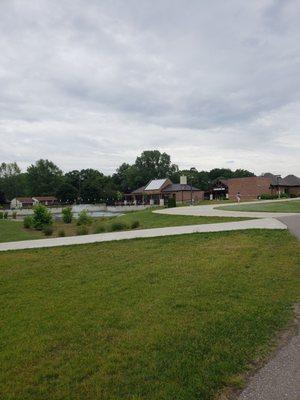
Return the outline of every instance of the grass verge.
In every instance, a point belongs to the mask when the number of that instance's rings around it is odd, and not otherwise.
[[[251,360],[265,356],[269,350],[270,340],[292,317],[292,304],[299,299],[300,283],[299,275],[300,257],[300,244],[286,231],[257,231],[189,235],[24,251],[0,253],[1,302],[0,357],[0,397],[9,400],[72,399],[190,400],[197,399],[210,400],[227,385],[240,385],[239,374],[245,371]]]
[[[275,212],[300,213],[300,200],[297,200],[281,202],[277,200],[277,201],[270,203],[265,203],[245,204],[233,205],[217,207],[217,209],[232,211],[237,211],[260,212]]]
[[[87,227],[88,233],[100,233],[100,231],[112,231],[113,225],[116,222],[124,225],[126,229],[130,229],[133,223],[138,221],[138,228],[141,229],[154,228],[185,225],[214,223],[236,221],[246,219],[246,218],[211,217],[177,216],[160,214],[156,214],[148,209],[142,211],[132,212],[116,217],[105,218],[107,217],[94,219],[92,224]],[[18,221],[4,220],[0,220],[0,242],[5,242],[23,240],[43,238],[43,234],[32,229],[24,229],[22,222]],[[52,237],[60,236],[60,232],[64,230],[64,236],[73,236],[77,234],[78,230],[75,218],[71,224],[66,224],[61,221],[55,221],[53,225],[53,233]]]

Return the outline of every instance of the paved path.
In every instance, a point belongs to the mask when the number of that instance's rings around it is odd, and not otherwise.
[[[233,222],[182,226],[137,230],[107,233],[59,238],[29,240],[14,242],[0,243],[0,251],[24,249],[29,249],[51,247],[100,242],[112,241],[137,238],[144,238],[185,234],[211,232],[228,231],[254,229],[286,229],[286,227],[283,223],[272,218],[264,218],[266,219],[261,219]]]
[[[225,205],[223,204],[213,204],[211,205],[193,206],[170,208],[153,211],[156,213],[176,215],[206,216],[225,217],[264,218],[276,218],[288,216],[299,216],[299,213],[284,213],[278,212],[274,213],[270,212],[254,212],[240,211],[236,211],[222,210],[217,208]],[[267,203],[274,203],[274,200],[263,200],[255,202],[243,202],[242,205],[248,204],[252,205],[256,203],[260,204]],[[292,201],[299,200],[299,198],[295,199],[286,199],[280,201]]]
[[[300,341],[299,322],[298,325],[298,332],[287,345],[280,349],[273,359],[272,359],[260,370],[251,378],[248,385],[238,398],[238,400],[300,400]]]
[[[285,224],[288,228],[294,235],[300,239],[300,216],[298,213],[298,215],[282,217],[278,218],[278,220]],[[300,400],[300,396],[299,399]]]

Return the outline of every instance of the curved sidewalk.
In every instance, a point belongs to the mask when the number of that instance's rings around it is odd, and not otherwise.
[[[127,231],[96,234],[81,236],[76,236],[59,238],[45,239],[29,240],[13,242],[0,243],[0,251],[30,249],[42,248],[71,245],[92,243],[141,238],[146,238],[177,235],[196,233],[221,232],[238,230],[259,229],[287,229],[286,225],[275,219],[269,218],[264,219],[258,219],[234,222],[207,224],[169,227]]]
[[[222,206],[226,206],[226,204],[214,204],[210,205],[190,206],[183,207],[179,207],[159,210],[153,211],[156,213],[176,215],[203,216],[227,217],[258,218],[276,218],[290,216],[299,216],[299,213],[293,213],[271,212],[261,212],[239,211],[222,210],[217,208]],[[251,205],[255,204],[274,203],[274,200],[262,200],[258,201],[252,202],[247,202],[239,203],[244,205],[251,204]],[[279,201],[290,201],[299,200],[299,198],[294,199],[285,199]],[[227,204],[230,205],[239,205],[236,203],[234,204]]]

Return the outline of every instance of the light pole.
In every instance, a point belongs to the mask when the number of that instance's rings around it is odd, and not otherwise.
[[[279,200],[281,196],[280,196],[279,181],[280,177],[281,179],[281,175],[276,175],[277,185],[278,194],[278,198]]]

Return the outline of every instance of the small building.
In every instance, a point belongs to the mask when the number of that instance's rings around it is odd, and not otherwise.
[[[52,206],[57,204],[58,202],[56,197],[52,196],[37,196],[35,197],[17,197],[11,200],[10,205],[10,209],[15,209],[30,208],[37,204],[42,204],[48,206]]]
[[[204,198],[204,192],[199,189],[189,185],[185,184],[174,184],[170,179],[166,178],[167,179],[156,179],[151,181],[145,186],[139,188],[128,194],[125,194],[125,201],[136,204],[151,204],[162,205],[171,197],[176,199],[176,202],[193,202],[201,200]]]
[[[228,198],[232,200],[236,200],[237,194],[239,194],[242,201],[253,200],[258,199],[261,195],[266,194],[271,194],[271,182],[270,178],[262,177],[252,176],[250,177],[236,178],[232,178],[227,180],[228,188]]]
[[[53,196],[34,196],[33,199],[36,205],[37,203],[42,204],[48,206],[52,206],[57,204],[58,202],[57,198]]]
[[[276,195],[287,194],[293,196],[300,196],[300,179],[294,175],[289,175],[284,178],[268,173],[258,177],[256,176],[240,178],[232,178],[227,180],[228,198],[232,200],[235,200],[238,193],[239,193],[242,201],[258,199],[262,195],[267,194],[272,195]]]
[[[262,176],[270,179],[271,183],[270,182],[271,193],[276,195],[285,194],[286,194],[294,196],[300,196],[300,178],[292,174],[287,176],[283,178],[282,177],[278,175],[274,175],[270,173],[266,173]]]
[[[10,203],[10,208],[13,209],[29,208],[33,206],[34,205],[34,201],[33,198],[29,197],[17,197],[13,199],[12,199]]]

